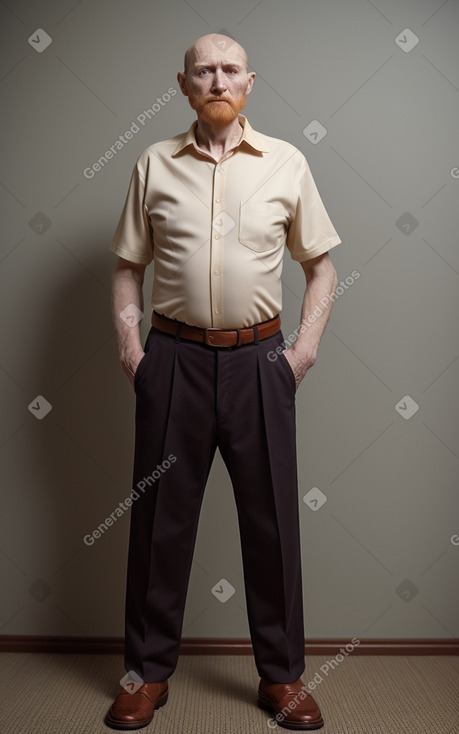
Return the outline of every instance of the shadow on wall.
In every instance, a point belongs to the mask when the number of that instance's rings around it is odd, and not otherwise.
[[[134,394],[119,366],[117,345],[110,314],[110,275],[116,259],[107,252],[107,242],[94,242],[93,251],[99,255],[81,267],[66,269],[62,277],[55,276],[46,294],[46,307],[31,315],[34,334],[33,357],[26,360],[28,371],[22,384],[28,384],[27,419],[12,443],[6,459],[9,482],[18,489],[11,501],[5,547],[11,548],[12,559],[25,573],[25,584],[10,601],[19,611],[4,628],[2,634],[70,635],[81,636],[122,636],[124,632],[124,598],[129,512],[125,512],[103,535],[88,544],[83,538],[93,532],[130,492],[133,448]]]

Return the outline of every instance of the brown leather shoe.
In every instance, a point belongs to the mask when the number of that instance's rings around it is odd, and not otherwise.
[[[145,683],[140,686],[136,692],[131,694],[124,689],[120,691],[105,718],[105,724],[114,729],[129,730],[138,729],[146,726],[152,721],[155,710],[161,707],[167,702],[168,694],[168,680],[156,683]]]
[[[274,713],[274,719],[280,727],[295,730],[311,730],[321,728],[324,724],[320,709],[314,699],[309,693],[300,678],[296,681],[288,684],[272,682],[262,678],[259,685],[258,696],[258,707]]]

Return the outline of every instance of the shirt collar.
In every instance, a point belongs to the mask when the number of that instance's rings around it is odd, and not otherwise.
[[[243,127],[243,135],[237,147],[239,147],[244,142],[255,151],[260,153],[267,152],[271,152],[265,141],[261,139],[259,135],[254,131],[247,119],[244,115],[240,114],[239,113],[238,118]],[[184,133],[179,143],[172,153],[173,158],[190,145],[194,147],[197,152],[201,152],[197,145],[195,134],[198,121],[196,119],[185,134]]]

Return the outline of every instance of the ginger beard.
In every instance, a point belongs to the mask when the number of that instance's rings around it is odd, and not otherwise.
[[[246,97],[245,94],[237,98],[222,98],[210,97],[202,98],[190,92],[188,95],[190,105],[197,113],[200,118],[214,127],[221,128],[226,126],[236,119],[239,113],[245,106]]]

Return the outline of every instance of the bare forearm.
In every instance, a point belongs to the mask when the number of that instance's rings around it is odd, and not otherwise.
[[[329,319],[333,302],[330,297],[334,292],[338,283],[335,270],[332,269],[314,277],[309,281],[303,300],[300,325],[298,331],[298,336],[292,347],[296,354],[314,363],[322,337]]]
[[[297,337],[291,348],[283,352],[291,366],[298,387],[307,372],[315,363],[319,346],[329,318],[333,301],[331,297],[334,293],[338,283],[335,269],[329,256],[326,254],[308,262],[302,264],[307,283],[306,291],[303,299],[300,324],[297,330]]]
[[[143,313],[143,272],[136,271],[135,268],[118,266],[112,274],[112,316],[115,327],[119,349],[119,354],[122,365],[128,369],[129,373],[133,375],[143,353],[140,337],[139,323],[135,317],[126,322],[121,316],[128,305],[133,304]]]

